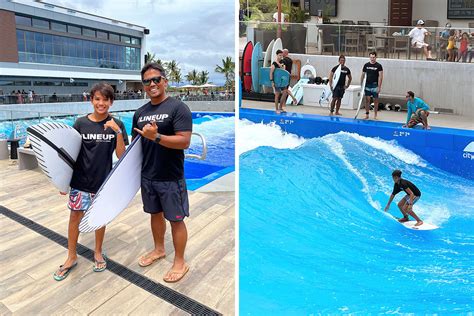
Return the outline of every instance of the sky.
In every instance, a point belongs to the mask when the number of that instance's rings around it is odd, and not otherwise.
[[[165,61],[176,60],[180,65],[183,81],[188,72],[194,69],[200,71],[205,70],[209,71],[210,82],[220,85],[225,83],[224,75],[214,72],[216,65],[222,65],[222,59],[230,55],[235,62],[234,51],[235,39],[234,41],[235,4],[234,0],[98,0],[46,0],[45,2],[118,20],[146,27],[150,30],[150,34],[146,36],[146,43],[147,51],[155,53],[157,58]]]

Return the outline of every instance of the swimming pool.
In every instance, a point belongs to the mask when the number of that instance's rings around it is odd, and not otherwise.
[[[239,121],[240,182],[240,312],[245,314],[382,313],[450,314],[471,312],[474,308],[472,297],[474,278],[474,208],[474,181],[454,174],[437,167],[419,155],[401,146],[399,141],[364,136],[351,132],[331,132],[324,136],[303,138],[296,135],[283,133],[279,119],[298,121],[298,118],[274,117],[267,119],[260,116],[249,121]],[[403,176],[415,183],[423,193],[413,210],[427,221],[439,225],[440,229],[432,231],[413,231],[407,229],[382,212],[393,187],[391,171],[397,168],[403,170]],[[399,216],[396,204],[403,194],[399,194],[391,205],[390,213]],[[277,122],[269,125],[254,123],[261,120]],[[321,129],[315,121],[312,129]]]
[[[230,172],[234,171],[235,160],[235,125],[233,113],[219,113],[193,112],[193,132],[197,132],[203,135],[206,140],[208,148],[207,156],[206,160],[185,159],[185,174],[187,185],[189,190],[195,190],[208,183]],[[13,133],[19,138],[26,137],[26,128],[31,125],[38,124],[38,119],[10,122],[0,122],[0,134],[5,138],[10,138]],[[128,134],[131,135],[131,131],[133,112],[116,112],[112,114],[121,119],[124,123]],[[199,137],[192,135],[191,146],[185,153],[201,155],[202,151],[202,143]],[[69,117],[53,118],[50,117],[42,118],[40,122],[49,121],[61,122],[72,126],[76,117],[70,115]]]

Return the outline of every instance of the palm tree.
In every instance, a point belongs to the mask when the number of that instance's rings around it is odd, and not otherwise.
[[[232,57],[228,56],[224,59],[222,59],[222,66],[216,65],[215,72],[224,74],[226,80],[225,84],[226,88],[231,88],[233,85],[235,78],[234,79],[235,69],[235,62],[232,61]]]
[[[198,73],[194,68],[192,71],[188,72],[189,73],[185,76],[187,81],[191,83],[193,85],[197,85],[198,83]]]
[[[181,71],[179,68],[178,70],[175,74],[173,79],[176,84],[179,85],[182,81],[183,83],[182,73],[181,75]]]
[[[209,72],[207,71],[202,71],[198,73],[197,84],[202,85],[207,83],[209,79]]]
[[[145,57],[146,63],[156,62],[156,57],[154,53],[148,52],[147,52]]]
[[[181,76],[180,69],[177,62],[174,60],[171,61],[166,63],[166,67],[168,75],[168,77],[172,83],[175,82],[177,82],[176,78],[178,77],[176,76]]]

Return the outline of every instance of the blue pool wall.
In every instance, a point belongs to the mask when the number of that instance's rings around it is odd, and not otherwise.
[[[419,127],[412,129],[402,128],[402,123],[396,123],[355,119],[340,117],[334,117],[295,113],[276,115],[273,111],[249,109],[240,109],[239,117],[257,123],[269,124],[273,122],[280,126],[283,131],[307,138],[319,137],[344,131],[370,137],[378,137],[385,140],[396,140],[398,144],[420,156],[434,166],[454,174],[474,181],[474,131],[448,128],[434,127],[427,132]],[[465,148],[469,145],[472,149]]]

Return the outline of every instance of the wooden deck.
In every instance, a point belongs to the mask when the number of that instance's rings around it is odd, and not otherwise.
[[[48,315],[52,314],[85,315],[127,314],[134,315],[182,315],[187,313],[107,270],[101,273],[92,272],[92,262],[79,256],[78,265],[64,281],[58,282],[53,279],[53,273],[66,258],[67,249],[3,215],[0,216],[0,315]],[[138,194],[127,209],[107,227],[104,249],[109,258],[147,277],[226,315],[233,315],[235,308],[235,289],[234,198],[234,192],[205,193],[189,192],[191,217],[186,220],[189,237],[186,252],[186,258],[192,270],[177,284],[167,284],[161,278],[171,266],[174,255],[169,224],[166,236],[167,258],[146,268],[138,267],[137,258],[153,247],[148,215],[142,212],[141,198]],[[32,171],[19,171],[15,160],[0,160],[0,205],[17,213],[66,237],[69,212],[66,207],[67,196],[61,196],[38,168]],[[94,233],[79,236],[79,243],[94,250]]]

